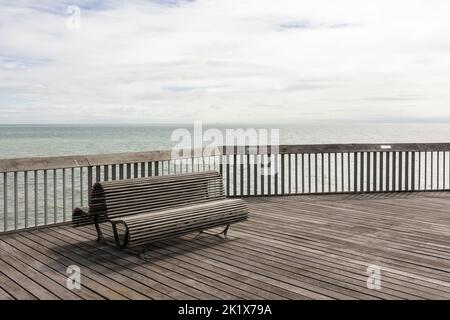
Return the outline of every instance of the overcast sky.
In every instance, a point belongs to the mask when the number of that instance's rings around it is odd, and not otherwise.
[[[139,1],[52,1],[0,0],[0,123],[114,123],[189,122],[195,120],[210,122],[298,122],[320,120],[330,121],[345,120],[394,121],[450,119],[450,0],[357,0],[353,1],[291,0],[208,0],[186,1],[177,0]],[[69,22],[68,5],[77,5],[81,11],[80,28]]]

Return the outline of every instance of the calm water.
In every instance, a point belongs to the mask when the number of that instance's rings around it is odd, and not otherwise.
[[[169,149],[177,143],[171,140],[171,134],[175,129],[180,128],[192,129],[192,125],[82,125],[46,125],[42,126],[0,125],[0,159],[37,156],[50,156],[80,154],[94,154]],[[450,124],[439,123],[435,124],[411,124],[402,123],[398,124],[341,124],[337,125],[313,124],[293,126],[271,126],[280,129],[280,144],[348,143],[384,143],[407,142],[450,142]],[[233,128],[233,126],[221,126],[216,127],[224,133],[226,128]],[[244,129],[253,128],[253,126],[239,126]],[[254,128],[259,129],[268,127],[260,126]]]

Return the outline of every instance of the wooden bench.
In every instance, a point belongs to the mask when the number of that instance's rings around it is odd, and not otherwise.
[[[192,173],[112,181],[98,182],[93,186],[89,203],[89,207],[77,208],[73,211],[73,226],[79,226],[89,224],[95,224],[99,241],[104,239],[98,223],[111,222],[116,243],[119,247],[138,246],[154,241],[180,236],[188,233],[222,226],[226,227],[222,233],[225,238],[231,224],[246,220],[248,216],[248,207],[242,199],[226,199],[221,175],[213,170],[208,172]]]

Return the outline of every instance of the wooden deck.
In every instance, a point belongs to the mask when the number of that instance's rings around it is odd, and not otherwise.
[[[108,244],[98,244],[95,240],[95,230],[91,227],[73,228],[69,226],[61,226],[0,236],[0,298],[5,299],[284,299],[450,299],[450,193],[426,193],[404,194],[391,194],[304,196],[247,198],[251,211],[250,221],[233,226],[228,241],[206,234],[161,242],[149,246],[148,261],[142,260],[130,251],[121,251]],[[66,268],[74,264],[81,268],[81,290],[66,289]],[[381,290],[367,289],[367,268],[371,265],[381,266]]]

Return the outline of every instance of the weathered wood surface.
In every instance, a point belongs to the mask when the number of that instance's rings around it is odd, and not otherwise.
[[[0,298],[5,299],[284,299],[450,299],[450,193],[409,193],[404,194],[336,195],[276,197],[246,199],[250,207],[251,217],[249,221],[233,226],[227,241],[207,234],[186,236],[149,245],[148,260],[144,261],[131,252],[119,250],[112,245],[97,244],[94,227],[88,226],[74,229],[69,226],[61,226],[0,236]],[[81,290],[66,289],[66,267],[74,264],[82,268]],[[367,289],[367,267],[371,265],[381,266],[381,290]],[[110,227],[105,225],[104,231],[111,237]]]
[[[78,155],[47,157],[20,158],[10,159],[0,159],[0,172],[44,170],[110,165],[174,160],[175,159],[185,159],[201,157],[225,155],[268,154],[333,153],[350,152],[434,152],[438,152],[450,151],[450,143],[401,143],[393,144],[374,143],[370,144],[322,144],[300,145],[258,146],[220,146],[216,148],[202,149],[188,149],[151,151],[143,152],[120,153],[89,155]]]

